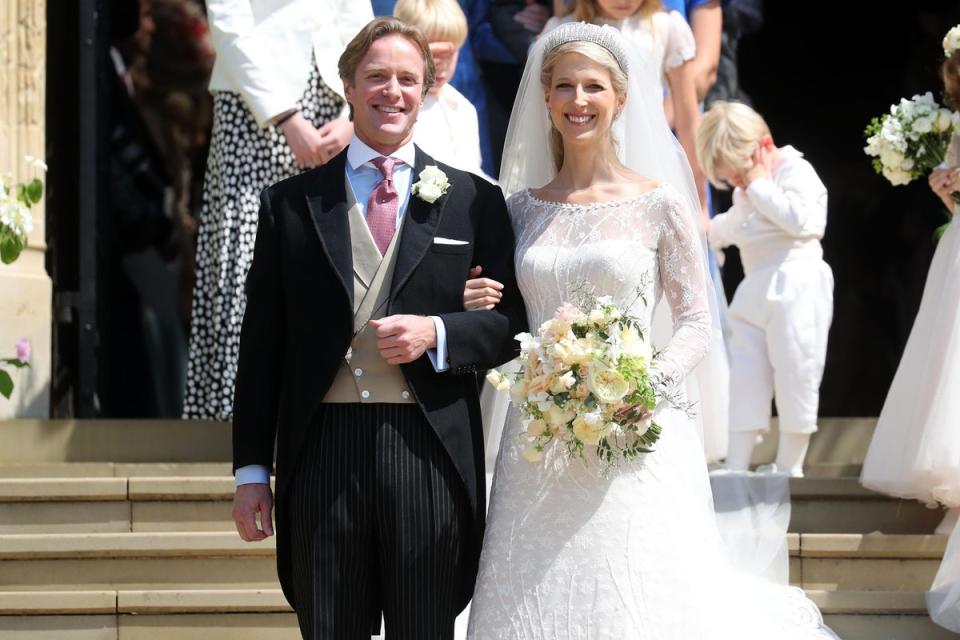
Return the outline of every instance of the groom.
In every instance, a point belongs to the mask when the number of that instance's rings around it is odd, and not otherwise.
[[[454,619],[469,600],[475,579],[484,523],[485,495],[482,432],[475,373],[513,358],[516,332],[525,331],[525,316],[513,269],[514,239],[501,191],[475,176],[438,163],[412,144],[412,131],[424,96],[434,81],[434,67],[426,40],[418,30],[387,17],[369,23],[349,44],[338,63],[356,132],[348,148],[323,166],[269,187],[263,193],[253,262],[248,277],[235,396],[233,430],[236,489],[233,516],[243,540],[261,540],[272,534],[269,474],[276,439],[276,498],[278,574],[305,638],[339,640],[369,637],[383,614],[389,639],[452,639]],[[471,265],[504,284],[503,301],[492,311],[463,311],[463,289]]]

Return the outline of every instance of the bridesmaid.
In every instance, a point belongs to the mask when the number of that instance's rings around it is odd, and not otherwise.
[[[960,514],[960,397],[957,392],[960,387],[960,226],[955,219],[956,206],[950,194],[960,191],[960,135],[955,134],[949,148],[945,165],[930,174],[929,185],[953,217],[939,242],[930,267],[920,307],[900,363],[884,405],[864,463],[861,480],[865,487],[896,496],[919,500],[931,506],[943,505],[949,510],[937,533],[950,533]],[[960,106],[960,51],[948,38],[945,42],[946,57],[941,70],[947,101],[953,109]]]

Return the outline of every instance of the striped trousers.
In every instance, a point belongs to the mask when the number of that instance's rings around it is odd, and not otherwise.
[[[317,426],[308,437],[283,507],[288,528],[289,553],[295,609],[302,635],[307,640],[340,640],[367,639],[378,630],[382,611],[388,640],[451,640],[453,635],[463,538],[468,534],[469,506],[461,482],[444,448],[416,404],[323,404]]]

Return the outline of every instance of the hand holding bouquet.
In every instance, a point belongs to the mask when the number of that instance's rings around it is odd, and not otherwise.
[[[553,440],[561,441],[571,455],[584,459],[587,446],[608,466],[651,451],[662,430],[651,418],[659,397],[655,391],[664,381],[653,380],[650,366],[653,352],[638,319],[627,315],[613,304],[610,297],[589,298],[579,307],[568,303],[558,308],[553,318],[544,323],[536,336],[527,333],[519,334],[521,371],[513,376],[493,371],[487,378],[499,391],[510,391],[514,403],[526,419],[524,456],[532,463],[541,460],[544,449]]]

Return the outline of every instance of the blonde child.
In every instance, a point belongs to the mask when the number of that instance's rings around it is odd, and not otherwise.
[[[811,434],[817,430],[819,394],[833,305],[833,278],[831,268],[824,262],[821,244],[827,217],[827,190],[812,166],[793,146],[776,147],[766,121],[747,105],[720,101],[705,113],[696,135],[697,154],[710,181],[719,188],[734,188],[732,209],[712,219],[708,233],[710,244],[717,252],[730,245],[738,246],[746,276],[739,286],[727,313],[730,327],[730,439],[727,468],[747,469],[757,436],[769,430],[772,397],[776,399],[781,437],[774,469],[800,477]]]
[[[395,17],[420,29],[429,41],[436,68],[436,83],[424,99],[414,132],[414,143],[435,159],[460,169],[486,177],[481,168],[481,154],[477,111],[471,103],[449,83],[456,69],[459,52],[467,38],[468,26],[466,17],[456,0],[398,0],[394,9]]]

